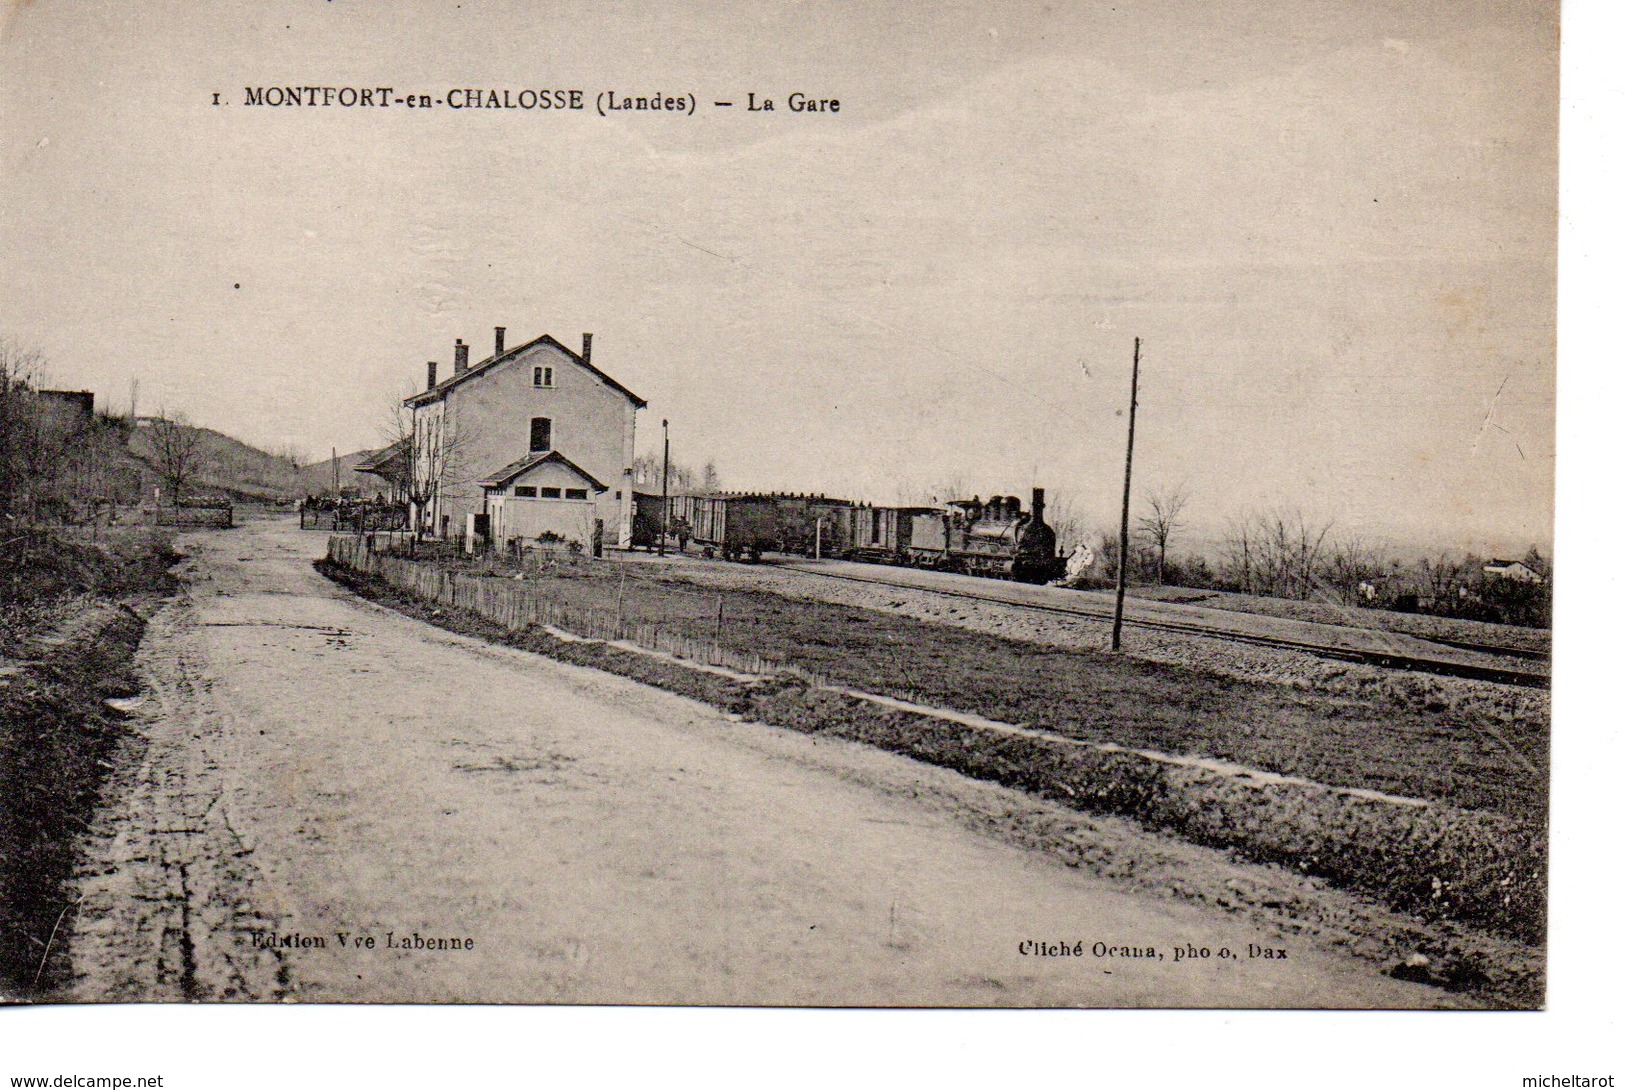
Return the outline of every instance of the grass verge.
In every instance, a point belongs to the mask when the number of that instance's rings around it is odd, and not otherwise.
[[[65,945],[73,906],[66,887],[77,864],[81,838],[92,818],[114,746],[122,732],[121,715],[106,705],[106,698],[133,695],[139,688],[128,667],[145,625],[130,609],[83,599],[64,632],[42,658],[11,669],[0,684],[0,896],[0,991],[14,999],[48,993],[66,972]]]
[[[0,996],[20,1000],[51,992],[67,969],[65,936],[71,931],[74,906],[66,889],[78,863],[82,836],[94,815],[123,717],[105,701],[139,691],[129,666],[145,623],[121,601],[173,591],[171,536],[140,526],[102,531],[96,540],[82,540],[72,531],[33,529],[11,536],[0,551],[0,827]]]

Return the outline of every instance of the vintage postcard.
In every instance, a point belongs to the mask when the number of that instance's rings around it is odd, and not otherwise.
[[[1558,6],[1505,0],[1071,4],[315,2],[99,5],[38,0],[4,15],[0,440],[0,995],[14,1003],[357,1003],[847,1007],[1535,1009],[1545,1004],[1553,534]]]

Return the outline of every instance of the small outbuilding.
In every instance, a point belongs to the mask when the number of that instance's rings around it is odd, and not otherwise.
[[[1508,560],[1496,558],[1484,564],[1483,571],[1488,577],[1541,585],[1544,581],[1543,575],[1529,564],[1521,560]]]
[[[597,498],[608,490],[607,486],[556,450],[529,454],[477,483],[484,489],[491,543],[505,549],[514,544],[543,540],[575,542],[596,555],[601,549],[604,522],[598,517]]]

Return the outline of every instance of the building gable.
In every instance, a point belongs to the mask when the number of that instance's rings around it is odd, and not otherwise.
[[[546,366],[575,366],[625,398],[636,408],[644,408],[648,403],[591,362],[592,334],[584,334],[582,351],[577,354],[547,333],[529,342],[493,355],[438,383],[431,389],[404,399],[407,406],[417,408],[445,398],[453,391],[517,365]],[[538,352],[545,354],[549,359],[538,358]]]
[[[584,487],[601,494],[609,488],[557,450],[532,455],[514,462],[477,482],[485,489],[501,489],[512,485],[565,484]]]

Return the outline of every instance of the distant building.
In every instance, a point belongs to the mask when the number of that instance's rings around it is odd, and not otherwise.
[[[38,391],[38,397],[47,403],[60,406],[72,414],[88,422],[94,419],[94,392],[86,390],[75,391],[42,389]]]
[[[444,538],[462,533],[468,515],[491,513],[492,500],[503,507],[504,536],[492,535],[499,543],[524,533],[522,527],[550,525],[559,520],[513,501],[563,505],[587,503],[594,523],[582,545],[599,536],[605,543],[630,546],[632,530],[632,483],[636,411],[648,404],[593,363],[591,334],[584,334],[579,354],[546,334],[512,349],[505,347],[505,328],[496,327],[493,355],[469,365],[469,345],[456,341],[452,375],[441,377],[436,363],[429,363],[426,390],[404,401],[412,413],[412,434],[407,452],[418,492],[427,495],[421,515],[431,532]],[[579,518],[582,508],[569,506],[558,519]],[[553,481],[562,471],[579,473],[580,480]],[[537,488],[534,497],[513,490]],[[540,490],[558,488],[556,497]],[[557,460],[535,457],[557,453]],[[586,489],[585,501],[575,494]]]
[[[1483,566],[1484,575],[1494,578],[1502,578],[1518,582],[1538,584],[1544,583],[1545,577],[1529,564],[1521,560],[1492,559]]]

